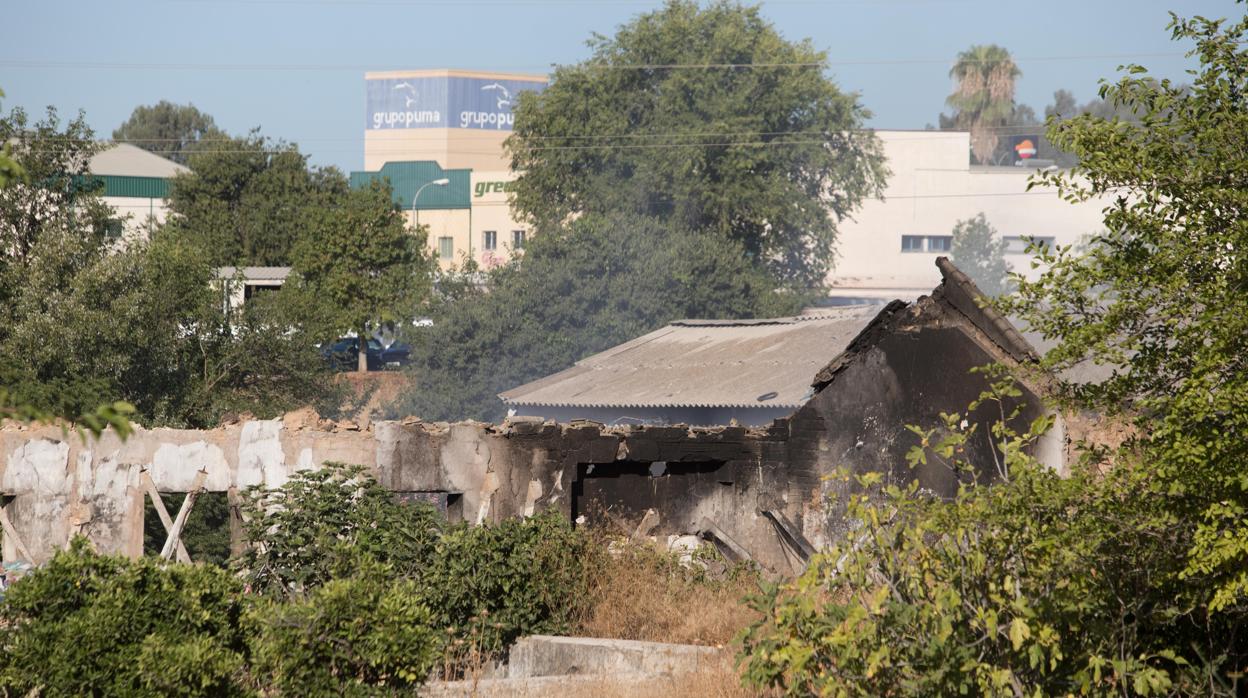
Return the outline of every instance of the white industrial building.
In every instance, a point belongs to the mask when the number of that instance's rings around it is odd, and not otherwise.
[[[108,145],[89,160],[89,168],[92,178],[103,182],[103,201],[116,211],[118,218],[122,220],[126,239],[146,238],[154,228],[165,220],[171,179],[179,174],[190,173],[189,168],[129,144],[119,143]]]
[[[939,131],[877,131],[890,172],[883,199],[865,200],[858,211],[838,226],[837,259],[829,278],[834,302],[911,300],[927,292],[941,279],[933,261],[938,255],[949,255],[954,225],[983,212],[988,222],[1010,243],[1007,259],[1016,270],[1033,274],[1023,239],[1031,236],[1052,244],[1073,244],[1102,229],[1103,210],[1109,201],[1102,199],[1073,204],[1059,198],[1053,189],[1040,187],[1027,191],[1028,181],[1037,168],[1007,166],[993,167],[971,166],[969,132]]]

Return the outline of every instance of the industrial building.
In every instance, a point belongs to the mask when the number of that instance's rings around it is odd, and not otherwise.
[[[145,238],[165,220],[171,179],[179,174],[190,173],[189,169],[179,164],[127,143],[116,143],[108,146],[90,158],[89,168],[93,181],[103,182],[103,202],[115,210],[121,223],[124,236],[128,239]]]
[[[954,225],[981,213],[1007,242],[1006,259],[1015,270],[1035,276],[1026,250],[1028,237],[1049,245],[1075,244],[1102,229],[1103,210],[1110,202],[1101,198],[1075,204],[1062,200],[1052,188],[1027,188],[1030,179],[1043,164],[1023,160],[1016,166],[971,166],[969,133],[964,131],[877,131],[890,172],[883,198],[865,200],[858,211],[838,225],[837,258],[828,279],[834,302],[886,302],[896,298],[911,300],[929,291],[940,279],[933,262],[938,255],[950,255]]]
[[[548,82],[546,76],[451,70],[367,72],[364,153],[365,170],[351,173],[352,186],[364,186],[373,179],[387,179],[393,188],[394,198],[412,224],[428,226],[428,245],[444,269],[471,259],[486,269],[504,262],[525,246],[529,232],[525,224],[514,219],[507,201],[508,184],[515,179],[503,146],[514,125],[513,109],[519,92],[543,90]]]

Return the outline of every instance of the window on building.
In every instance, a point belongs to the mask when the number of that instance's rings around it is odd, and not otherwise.
[[[495,251],[497,248],[497,231],[483,231],[483,249],[487,251]]]
[[[924,252],[924,237],[913,235],[902,235],[901,252]]]
[[[453,238],[448,236],[443,236],[438,238],[438,242],[439,258],[444,261],[453,260],[454,252]]]
[[[514,250],[520,250],[524,249],[526,240],[526,232],[523,230],[514,230],[512,233],[512,246]]]
[[[109,219],[105,224],[104,229],[106,237],[115,240],[121,238],[124,233],[124,225],[121,220],[113,219]]]
[[[952,236],[927,236],[927,252],[947,252],[951,251],[952,245]]]
[[[1051,236],[1004,236],[1003,239],[1006,243],[1005,253],[1010,254],[1026,254],[1030,242],[1034,242],[1046,248],[1052,248],[1055,244],[1055,238]]]

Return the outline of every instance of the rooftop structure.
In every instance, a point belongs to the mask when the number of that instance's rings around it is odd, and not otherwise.
[[[830,351],[841,351],[880,313],[876,307],[832,308],[817,315],[755,320],[681,320],[636,339],[587,358],[569,369],[499,394],[502,401],[519,412],[563,419],[582,417],[614,422],[725,424],[734,419],[742,425],[763,425],[800,407],[812,396],[811,379],[828,361]]]

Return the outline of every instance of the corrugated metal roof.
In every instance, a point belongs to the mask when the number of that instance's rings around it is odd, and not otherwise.
[[[684,320],[585,359],[566,370],[499,394],[506,404],[587,407],[773,407],[796,408],[810,398],[812,378],[837,355],[874,319],[881,309],[872,305],[829,309],[804,317],[730,321]]]
[[[155,177],[143,177],[112,175],[92,175],[86,180],[92,183],[99,181],[103,183],[102,195],[112,197],[147,198],[164,199],[169,197],[170,179]]]

